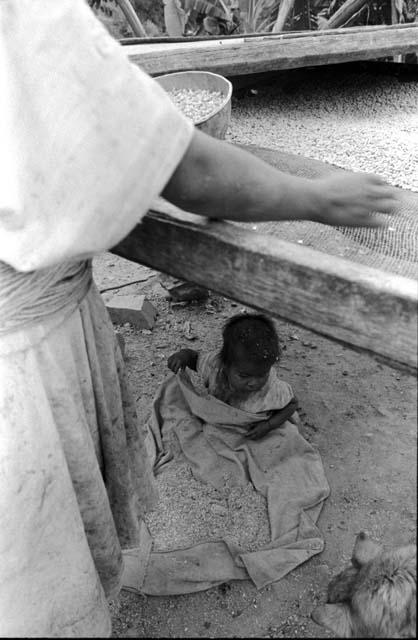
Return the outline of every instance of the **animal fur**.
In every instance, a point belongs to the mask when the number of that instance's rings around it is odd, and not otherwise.
[[[312,620],[334,632],[338,638],[416,638],[416,545],[409,545],[385,551],[382,547],[369,539],[366,534],[360,533],[357,537],[350,566],[333,578],[329,585],[327,604],[317,607],[312,614]]]

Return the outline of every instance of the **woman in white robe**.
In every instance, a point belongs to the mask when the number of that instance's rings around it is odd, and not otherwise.
[[[190,143],[193,127],[174,107],[156,83],[138,69],[127,64],[121,48],[81,2],[46,0],[39,1],[1,3],[0,97],[3,131],[0,153],[8,176],[1,186],[0,245],[0,625],[0,636],[108,636],[111,628],[106,599],[118,594],[123,566],[121,548],[138,545],[140,514],[153,504],[154,490],[142,429],[138,428],[135,404],[128,391],[123,362],[105,306],[92,280],[90,256],[122,238],[143,216],[170,176]]]
[[[315,181],[286,176],[239,149],[195,131],[155,82],[127,60],[122,49],[94,17],[84,0],[2,0],[0,4],[0,566],[0,635],[12,637],[103,637],[111,634],[107,601],[119,592],[123,565],[121,549],[138,545],[140,515],[153,504],[154,486],[134,403],[128,390],[122,358],[105,307],[91,278],[91,256],[115,245],[139,222],[160,192],[175,204],[198,214],[240,220],[306,218],[334,224],[376,225],[369,210],[391,211],[394,203],[392,191],[374,176],[339,176]]]

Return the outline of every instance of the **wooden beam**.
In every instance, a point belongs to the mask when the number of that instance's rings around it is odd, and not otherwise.
[[[235,300],[309,329],[317,333],[355,348],[368,351],[378,359],[398,368],[416,372],[417,362],[417,283],[413,280],[356,264],[350,261],[254,232],[230,223],[208,221],[193,214],[150,212],[141,223],[118,245],[112,250],[115,254],[185,280],[194,282]]]
[[[307,30],[298,31],[290,31],[278,34],[271,32],[264,32],[260,33],[254,32],[243,34],[232,34],[222,38],[217,35],[181,36],[174,37],[164,36],[148,36],[147,38],[135,37],[122,38],[118,41],[123,45],[135,45],[183,44],[188,44],[192,42],[199,42],[204,44],[212,41],[220,44],[224,44],[233,40],[241,41],[273,39],[293,39],[297,38],[323,36],[328,34],[335,35],[335,29],[331,30],[329,29],[320,33],[316,30]],[[351,27],[349,31],[345,28],[339,28],[338,33],[350,36],[361,31],[363,33],[378,31],[383,31],[393,29],[393,24],[389,25],[360,25]],[[414,26],[414,23],[402,24],[395,25],[404,28]]]
[[[373,59],[415,52],[418,48],[418,23],[408,24],[321,31],[301,34],[278,34],[256,37],[213,39],[195,41],[163,42],[129,45],[125,45],[124,49],[132,62],[139,65],[149,74],[154,75],[189,70],[206,70],[228,76],[244,75],[269,71]]]

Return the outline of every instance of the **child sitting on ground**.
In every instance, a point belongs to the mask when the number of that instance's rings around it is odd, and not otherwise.
[[[273,365],[280,358],[280,349],[278,337],[273,322],[261,314],[234,315],[227,321],[223,330],[223,345],[220,351],[212,351],[208,353],[200,353],[191,349],[182,349],[169,357],[167,366],[175,373],[188,367],[200,374],[209,393],[218,399],[236,408],[252,413],[269,412],[268,419],[255,423],[249,429],[245,436],[254,440],[262,438],[272,430],[280,427],[288,420],[299,426],[301,422],[296,410],[297,401],[289,384],[279,379]]]

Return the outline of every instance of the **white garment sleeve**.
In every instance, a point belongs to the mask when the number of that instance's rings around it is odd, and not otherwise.
[[[146,213],[155,197],[161,193],[189,145],[193,134],[193,126],[173,104],[167,95],[155,81],[128,60],[122,46],[111,37],[83,0],[0,0],[0,89],[8,92],[0,102],[0,119],[7,123],[8,147],[0,143],[0,163],[7,163],[9,175],[7,185],[0,183],[0,260],[24,271],[46,267],[70,259],[84,258],[112,247],[130,232]]]

